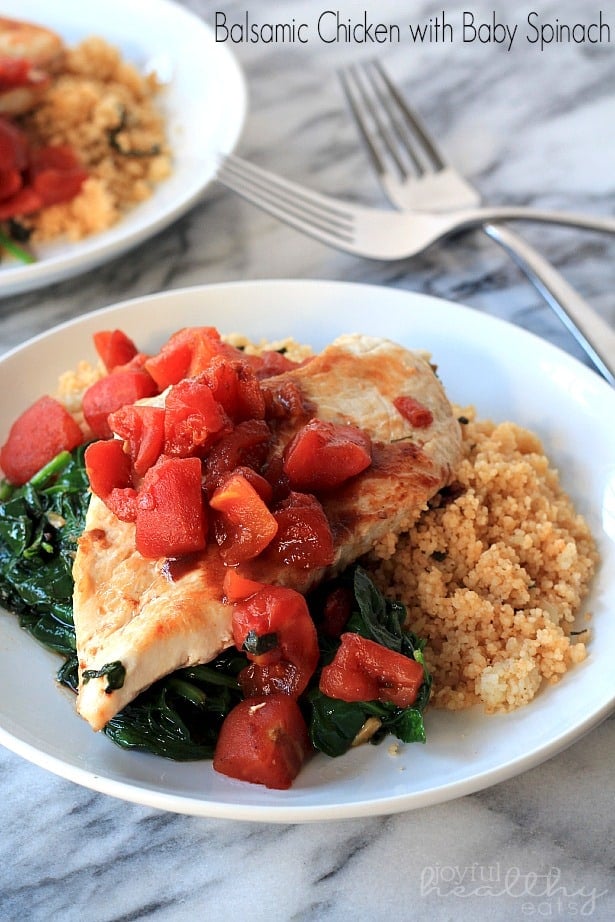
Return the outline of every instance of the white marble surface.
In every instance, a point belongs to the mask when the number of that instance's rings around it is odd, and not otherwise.
[[[459,800],[407,814],[301,826],[273,826],[191,818],[128,804],[81,788],[0,749],[0,920],[170,920],[243,918],[250,920],[473,920],[486,913],[495,920],[589,916],[602,920],[615,918],[613,807],[614,720],[610,719],[560,755],[514,779]],[[335,68],[377,53],[386,59],[446,151],[492,200],[615,213],[615,13],[608,3],[613,44],[552,45],[541,52],[518,39],[510,51],[494,45],[443,44],[372,47],[358,44],[236,45],[234,50],[244,69],[250,90],[250,112],[239,149],[244,156],[325,191],[380,203],[381,197],[344,106]],[[176,225],[114,263],[49,289],[0,301],[0,347],[2,351],[61,320],[133,295],[221,280],[291,277],[343,279],[429,292],[514,321],[582,359],[581,351],[536,293],[491,242],[478,234],[444,244],[413,260],[387,264],[364,261],[328,249],[284,227],[220,187],[212,186],[202,202]],[[533,226],[526,233],[605,318],[615,322],[615,241],[592,234]],[[248,12],[259,21],[314,21],[326,6],[304,0],[216,3],[190,0],[186,5],[212,23],[216,9],[227,13],[229,23]],[[538,6],[544,22],[590,22],[600,8],[579,0],[522,5],[477,1],[467,7],[488,22],[495,6],[501,20],[522,22]],[[366,8],[372,19],[387,22],[424,21],[442,11],[442,3],[385,1],[336,5],[346,18]],[[450,21],[461,15],[462,5],[445,7]]]

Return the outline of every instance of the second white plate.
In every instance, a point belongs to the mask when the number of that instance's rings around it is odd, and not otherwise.
[[[120,49],[124,58],[143,72],[154,70],[166,85],[160,95],[160,106],[165,115],[173,158],[173,174],[157,187],[150,199],[132,209],[112,228],[74,243],[63,241],[48,243],[37,250],[38,261],[28,266],[8,260],[0,264],[0,297],[38,288],[76,275],[117,256],[168,226],[195,204],[215,175],[217,154],[227,154],[234,148],[244,122],[246,107],[246,87],[240,68],[226,45],[217,43],[209,26],[195,15],[169,0],[107,0],[103,3],[75,3],[71,0],[57,0],[52,4],[39,0],[20,0],[18,11],[4,0],[0,0],[0,14],[34,22],[57,31],[68,45],[73,45],[92,35],[97,35]]]

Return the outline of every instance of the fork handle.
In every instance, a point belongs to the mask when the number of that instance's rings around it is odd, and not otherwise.
[[[522,238],[504,226],[487,224],[483,228],[488,236],[504,248],[521,270],[525,273],[560,319],[581,345],[596,367],[611,385],[615,387],[615,330],[595,311],[548,261]]]

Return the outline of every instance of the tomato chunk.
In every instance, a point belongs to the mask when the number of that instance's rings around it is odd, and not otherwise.
[[[343,631],[351,615],[354,599],[354,593],[349,587],[339,586],[328,594],[323,607],[321,629],[324,635],[330,637],[339,638]]]
[[[247,363],[241,359],[233,360],[226,356],[220,355],[212,358],[207,368],[200,377],[208,384],[215,398],[223,407],[228,416],[235,422],[239,422],[252,419],[265,419],[265,399],[256,376]]]
[[[166,557],[177,557],[204,549],[206,542],[206,522],[201,483],[201,461],[196,458],[163,458],[154,467],[150,468],[145,476],[137,499],[136,522],[136,548],[143,556],[149,558]]]
[[[125,365],[137,356],[138,352],[136,345],[124,332],[118,329],[112,330],[102,330],[95,333],[93,339],[96,350],[107,371],[111,371],[118,366]]]
[[[136,507],[137,493],[132,483],[131,458],[125,453],[121,442],[116,439],[92,442],[86,449],[84,457],[86,470],[92,491],[99,496],[111,511],[123,521],[135,522],[136,517]]]
[[[332,564],[335,554],[331,529],[322,506],[314,496],[292,491],[287,498],[282,501],[274,508],[273,513],[278,525],[278,532],[266,551],[267,556],[271,555],[276,562],[307,569]]]
[[[262,420],[249,420],[238,424],[229,432],[224,434],[220,440],[210,449],[205,462],[206,483],[209,490],[213,491],[227,474],[239,467],[259,468],[265,460],[271,438],[271,432],[266,422]]]
[[[148,374],[140,370],[123,370],[111,374],[98,380],[85,391],[83,398],[83,410],[85,418],[95,436],[103,439],[111,437],[112,431],[108,421],[108,415],[124,406],[132,404],[141,399],[154,396],[158,392],[156,384]]]
[[[296,698],[304,691],[317,666],[319,655],[317,633],[304,597],[296,591],[283,587],[265,586],[246,600],[235,604],[232,621],[234,642],[239,649],[243,649],[251,661],[250,665],[240,673],[239,680],[246,697],[261,694],[274,694],[278,691]]]
[[[161,390],[186,378],[194,376],[205,370],[212,358],[223,350],[220,335],[214,327],[186,327],[174,333],[155,356],[148,358],[145,367],[157,383]]]
[[[210,389],[204,382],[192,378],[184,380],[172,387],[167,395],[165,405],[165,452],[171,455],[186,457],[204,451],[224,433],[230,430],[231,424],[221,405],[216,401]]]
[[[240,780],[263,785],[272,789],[289,789],[311,751],[311,746],[305,722],[297,703],[286,695],[272,695],[246,699],[234,707],[227,716],[221,728],[214,755],[213,766],[217,772]]]
[[[225,573],[223,584],[224,601],[231,603],[242,601],[264,588],[264,584],[250,579],[244,576],[235,568],[228,568]]]
[[[20,172],[14,168],[10,170],[0,170],[0,199],[6,199],[15,195],[22,188],[22,178]]]
[[[121,408],[108,416],[109,426],[114,433],[127,442],[135,473],[141,476],[157,461],[163,450],[165,433],[165,412],[162,407],[133,405],[129,405]]]
[[[398,411],[410,424],[416,428],[427,428],[433,423],[433,414],[428,408],[414,398],[409,396],[399,396],[392,402]]]
[[[257,556],[261,553],[274,537],[278,528],[276,520],[255,488],[242,473],[231,473],[210,498],[210,505],[219,515],[220,526],[216,534],[223,560],[230,565],[234,565]]]
[[[43,207],[43,201],[40,195],[35,190],[28,186],[24,186],[12,196],[3,199],[0,203],[0,221],[8,220],[13,217],[19,217],[31,214]]]
[[[25,169],[28,163],[29,155],[29,146],[27,136],[24,131],[10,120],[0,117],[0,170],[16,170],[21,171]]]
[[[337,424],[313,418],[299,431],[286,448],[284,454],[284,470],[288,477],[292,488],[310,492],[331,489],[336,487],[365,470],[371,463],[371,440],[368,434],[354,426]]]
[[[42,169],[32,177],[32,188],[41,199],[44,207],[69,201],[79,193],[83,184],[88,177],[87,171],[80,167],[62,170],[53,168]]]
[[[20,485],[26,482],[61,451],[73,449],[84,441],[83,433],[71,415],[60,402],[49,396],[42,396],[17,418],[11,427],[7,440],[0,450],[0,465],[7,479],[13,484]]]
[[[424,667],[418,662],[355,633],[344,633],[341,637],[341,643],[332,662],[322,670],[319,687],[322,694],[348,702],[378,700],[392,703],[400,707],[410,707],[415,701],[424,678]]]

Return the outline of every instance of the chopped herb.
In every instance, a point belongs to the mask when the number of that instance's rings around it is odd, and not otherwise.
[[[161,149],[159,144],[154,144],[149,149],[129,148],[124,148],[119,141],[119,135],[129,127],[129,123],[128,112],[124,106],[119,106],[119,120],[118,124],[107,132],[109,143],[112,149],[123,156],[137,158],[155,156],[161,153]]]
[[[9,234],[11,238],[18,243],[27,243],[30,239],[32,235],[32,228],[25,225],[15,218],[11,218],[7,223]]]
[[[105,688],[105,693],[110,694],[115,690],[123,688],[126,674],[126,670],[121,661],[114,661],[104,665],[104,666],[97,670],[92,669],[83,671],[82,676],[85,685],[92,679],[97,678],[107,677],[107,685]]]
[[[259,635],[254,630],[250,630],[247,635],[242,646],[243,651],[248,654],[255,655],[261,655],[275,649],[278,645],[278,636],[275,632]]]

